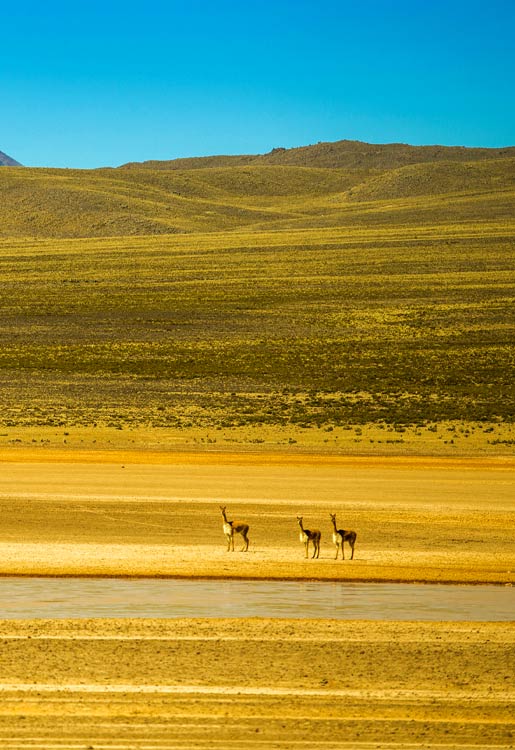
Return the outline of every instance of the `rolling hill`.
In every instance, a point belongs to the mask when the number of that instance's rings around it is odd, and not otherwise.
[[[513,452],[515,412],[515,158],[513,150],[376,147],[345,143],[280,151],[263,158],[240,157],[185,161],[93,170],[1,168],[0,178],[0,440],[68,440],[80,429],[92,445],[100,428],[116,431],[116,441],[189,434],[192,440],[262,442],[270,434],[287,445],[313,437],[333,450],[415,450],[419,435],[432,440],[430,451],[465,451],[480,435],[481,450]]]
[[[515,157],[500,156],[469,161],[420,162],[390,169],[375,167],[333,168],[250,164],[243,166],[178,169],[153,168],[142,166],[123,169],[75,170],[65,169],[2,169],[0,176],[0,236],[37,237],[91,237],[188,233],[216,231],[254,230],[341,226],[367,223],[375,225],[398,223],[500,218],[511,214],[514,195]]]

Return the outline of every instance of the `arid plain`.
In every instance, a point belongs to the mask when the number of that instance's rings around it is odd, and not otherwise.
[[[101,747],[134,748],[294,748],[312,745],[333,748],[511,748],[515,740],[515,630],[513,623],[250,619],[126,620],[4,620],[0,623],[1,669],[0,743],[7,748]],[[515,580],[514,459],[479,459],[346,457],[279,453],[81,451],[14,448],[1,452],[0,575],[193,577],[481,583],[512,585]],[[249,552],[226,552],[219,504],[249,523]],[[358,530],[355,560],[335,561],[328,512],[335,510],[343,525]],[[320,559],[305,559],[295,523],[298,514],[323,531]]]
[[[0,169],[0,576],[69,576],[231,578],[463,584],[490,584],[493,595],[515,580],[515,274],[513,149],[422,148],[341,141],[262,155],[143,164],[103,170]],[[515,622],[491,622],[483,611],[481,621],[441,622],[315,619],[6,619],[0,622],[0,747],[10,750],[208,748],[359,748],[459,750],[515,748]],[[249,552],[226,552],[219,505],[250,525]],[[334,560],[329,512],[358,533],[354,560]],[[320,559],[305,559],[295,516],[323,532]]]

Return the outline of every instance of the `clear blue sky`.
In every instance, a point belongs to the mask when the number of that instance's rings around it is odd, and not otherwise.
[[[127,161],[213,154],[262,153],[279,146],[289,147],[347,138],[379,143],[396,142],[497,147],[515,144],[515,0],[149,0],[140,3],[129,0],[6,0],[0,12],[0,149],[26,165],[76,167],[116,166]]]

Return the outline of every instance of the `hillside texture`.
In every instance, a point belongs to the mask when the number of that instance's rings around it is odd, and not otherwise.
[[[504,151],[370,146],[362,163],[356,162],[359,144],[349,145],[346,167],[280,163],[281,159],[328,158],[331,143],[320,146],[275,153],[246,164],[162,164],[98,170],[2,169],[0,173],[0,399],[4,441],[10,441],[16,428],[109,426],[115,429],[198,429],[210,434],[245,427],[328,431],[351,429],[360,443],[363,426],[373,424],[385,431],[385,441],[402,443],[406,429],[437,431],[445,424],[445,443],[454,444],[458,433],[464,446],[474,430],[489,431],[499,450],[513,451],[514,440],[498,429],[513,424],[515,413],[515,216],[515,159],[511,148]]]

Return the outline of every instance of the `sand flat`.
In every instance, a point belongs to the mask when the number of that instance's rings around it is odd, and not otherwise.
[[[15,750],[70,748],[233,750],[312,747],[458,750],[515,748],[515,623],[409,622],[313,620],[209,620],[38,620],[0,621],[0,747]],[[0,456],[0,574],[184,576],[361,580],[402,580],[513,583],[515,567],[515,462],[511,460],[379,459],[313,457],[181,455],[102,452],[88,454],[11,451]],[[231,516],[245,518],[251,526],[249,553],[226,552],[219,507],[226,503]],[[329,510],[358,532],[355,560],[335,561],[330,536]],[[320,560],[304,560],[295,518],[299,513],[323,530]]]
[[[364,747],[395,748],[511,748],[515,739],[515,627],[511,624],[477,623],[404,623],[268,620],[68,620],[0,622],[0,742],[2,747],[44,747],[190,748],[225,747],[295,748],[313,744],[333,748]]]
[[[56,455],[22,449],[9,452],[0,474],[0,575],[107,575],[309,579],[335,580],[515,583],[515,460],[419,458],[377,458],[290,455],[186,454],[162,453],[143,464],[141,451],[117,453],[101,451],[86,453],[70,451],[65,462]],[[239,553],[240,539],[236,537],[236,551],[227,553],[219,505],[227,505],[230,518],[243,518],[250,526],[250,547],[247,553]],[[356,529],[358,536],[354,560],[336,561],[328,512],[337,512],[339,527]],[[305,560],[295,516],[302,515],[306,526],[323,531],[320,559]]]

